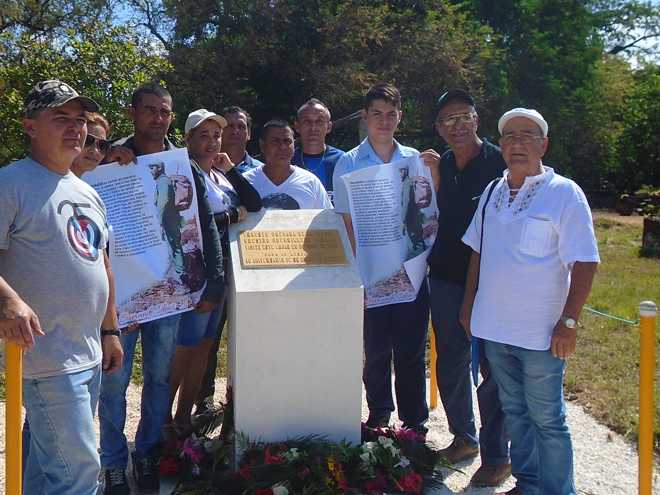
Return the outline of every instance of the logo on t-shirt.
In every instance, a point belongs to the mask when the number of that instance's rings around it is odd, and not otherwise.
[[[99,248],[102,238],[100,229],[92,219],[81,213],[80,208],[89,208],[92,206],[88,203],[76,203],[66,200],[59,204],[57,210],[58,214],[62,214],[63,208],[68,205],[72,207],[72,216],[68,219],[66,228],[67,232],[67,237],[75,252],[85,260],[94,261],[99,257]]]
[[[262,198],[262,204],[264,208],[268,209],[272,209],[293,210],[300,209],[299,203],[293,198],[287,194],[283,193],[273,193]]]

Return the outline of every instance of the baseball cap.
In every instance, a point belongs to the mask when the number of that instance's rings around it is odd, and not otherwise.
[[[471,106],[475,106],[474,100],[470,94],[465,91],[461,89],[455,88],[447,91],[438,98],[436,107],[438,113],[445,106],[452,101],[461,101]]]
[[[85,110],[91,112],[97,112],[100,108],[98,104],[90,98],[80,95],[69,85],[59,80],[44,80],[37,83],[28,94],[24,103],[24,114],[28,116],[41,109],[48,108],[55,108],[74,100],[79,101]]]
[[[187,135],[190,131],[194,129],[200,125],[205,121],[210,119],[216,121],[221,128],[227,127],[227,122],[225,118],[213,112],[211,112],[205,109],[198,109],[198,110],[191,112],[188,116],[185,123],[184,130],[184,135]]]
[[[548,124],[541,114],[537,111],[533,109],[521,108],[514,108],[504,113],[500,118],[498,122],[498,129],[501,135],[506,122],[515,117],[523,117],[534,121],[542,130],[543,137],[547,137],[548,133]]]

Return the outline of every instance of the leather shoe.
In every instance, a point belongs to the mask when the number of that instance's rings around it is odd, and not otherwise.
[[[476,457],[478,455],[479,451],[478,445],[471,443],[469,440],[462,437],[454,437],[454,439],[449,446],[439,451],[439,454],[445,457],[449,462],[453,464]]]
[[[472,477],[470,482],[473,486],[480,487],[498,486],[506,480],[511,474],[511,465],[509,462],[504,464],[496,465],[484,465],[482,464]]]

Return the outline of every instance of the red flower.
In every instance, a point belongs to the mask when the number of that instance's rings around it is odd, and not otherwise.
[[[269,465],[272,464],[282,464],[286,461],[285,460],[282,456],[276,455],[271,455],[270,451],[269,450],[267,446],[264,451],[264,458],[265,464]]]
[[[424,443],[426,439],[422,434],[412,429],[407,428],[403,428],[396,431],[395,434],[396,438],[400,441],[407,441]]]
[[[298,475],[301,479],[305,479],[307,477],[311,474],[311,470],[307,467],[306,467],[300,471]]]
[[[177,460],[169,457],[160,459],[159,469],[160,475],[165,476],[174,476],[178,474],[179,470],[179,466]]]
[[[423,480],[421,476],[415,472],[411,470],[407,475],[402,477],[398,482],[402,489],[404,493],[413,493],[417,494],[421,493],[423,485]]]
[[[251,475],[251,471],[250,471],[249,467],[246,466],[241,468],[234,475],[238,478],[247,479],[245,480],[250,479]]]
[[[382,473],[378,473],[375,478],[365,482],[362,487],[363,491],[368,494],[382,494],[385,489],[386,489],[388,484],[386,479]]]
[[[255,495],[273,495],[273,490],[270,488],[256,488],[255,491]]]

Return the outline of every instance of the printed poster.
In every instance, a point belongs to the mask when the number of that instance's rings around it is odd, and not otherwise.
[[[106,206],[110,233],[109,254],[116,285],[116,301],[120,327],[133,323],[142,323],[190,310],[197,304],[205,285],[202,251],[202,241],[194,182],[186,148],[137,157],[137,165],[120,166],[116,163],[98,166],[95,170],[84,174],[82,178],[98,192]]]
[[[423,163],[419,157],[415,156],[395,162],[365,168],[342,176],[347,189],[356,245],[356,257],[366,294],[366,304],[368,308],[413,301],[426,277],[427,269],[427,258],[435,239],[438,225],[438,213],[430,170]]]

